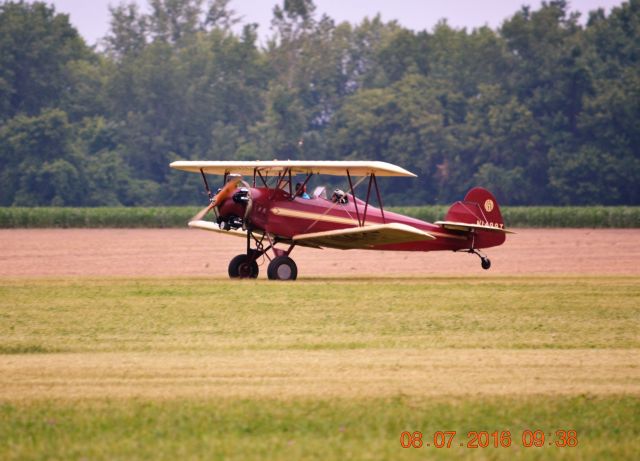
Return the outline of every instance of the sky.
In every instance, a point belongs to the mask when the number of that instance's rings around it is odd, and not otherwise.
[[[498,28],[505,19],[511,16],[525,4],[537,10],[542,0],[315,0],[318,17],[324,13],[338,22],[347,21],[351,23],[359,23],[366,17],[373,17],[379,12],[384,21],[396,20],[405,27],[415,30],[431,30],[439,20],[445,18],[452,27],[472,29],[486,25],[492,28]],[[55,5],[56,11],[69,14],[71,23],[79,30],[89,45],[93,45],[108,33],[109,17],[108,5],[118,5],[122,0],[44,0]],[[243,23],[259,23],[259,38],[262,42],[271,33],[270,28],[273,7],[277,4],[283,4],[283,0],[231,0],[230,7],[243,17]],[[621,5],[623,0],[570,0],[570,10],[581,12],[583,22],[588,16],[588,12],[603,7],[608,13],[612,7]],[[136,0],[139,5],[146,5],[146,0]]]

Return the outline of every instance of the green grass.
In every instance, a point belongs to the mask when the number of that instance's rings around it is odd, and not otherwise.
[[[401,397],[389,399],[320,401],[316,400],[298,400],[285,403],[273,400],[189,401],[151,402],[129,401],[108,401],[68,404],[56,402],[21,403],[0,405],[0,455],[5,461],[29,459],[204,459],[208,460],[287,459],[321,459],[325,460],[366,459],[412,460],[469,458],[474,459],[635,459],[640,434],[638,423],[640,400],[632,397],[598,398],[579,396],[570,398],[540,397],[526,399],[508,398],[441,398],[430,400]],[[552,441],[557,429],[577,431],[577,447],[523,447],[522,434],[527,429],[552,433]],[[468,431],[497,431],[511,432],[511,447],[466,448]],[[427,447],[436,431],[457,431],[451,448]],[[420,449],[400,447],[400,433],[422,431],[424,444]]]
[[[0,228],[153,228],[184,227],[189,219],[197,213],[199,207],[156,207],[152,208],[136,207],[127,208],[121,207],[80,208],[62,207],[36,207],[32,208],[18,207],[0,207]],[[592,228],[640,228],[640,207],[621,206],[613,207],[596,206],[588,207],[502,207],[505,223],[510,227],[553,227]],[[448,207],[443,205],[431,206],[389,207],[390,210],[431,222],[444,218]]]
[[[489,278],[437,277],[426,280],[406,278],[300,280],[294,283],[241,282],[200,278],[164,279],[0,279],[0,459],[323,459],[539,459],[636,459],[640,433],[639,354],[640,342],[640,277],[503,277]],[[524,448],[520,437],[524,430],[577,430],[579,443],[576,448]],[[456,431],[456,445],[448,449],[402,449],[399,435],[404,431],[423,431],[425,443],[438,431]],[[512,431],[512,447],[475,449],[458,446],[468,441],[467,431]]]
[[[301,280],[292,284],[203,279],[160,279],[30,280],[0,281],[0,351],[64,351],[68,352],[115,351],[209,351],[213,349],[288,349],[299,350],[373,348],[603,348],[640,348],[640,285],[638,277],[548,277],[476,279],[456,277],[423,279],[349,279]]]

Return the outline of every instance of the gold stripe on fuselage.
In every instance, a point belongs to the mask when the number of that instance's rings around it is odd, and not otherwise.
[[[278,207],[270,209],[272,213],[279,216],[284,216],[296,218],[327,222],[357,226],[359,225],[358,221],[353,219],[340,217],[332,215],[301,211],[284,208],[276,208]]]
[[[358,226],[359,224],[357,220],[349,218],[339,217],[334,215],[309,212],[276,207],[271,209],[271,212],[276,215],[309,220],[316,221],[330,222],[340,224]],[[466,236],[441,233],[428,230],[429,233],[437,237],[463,240],[467,240]]]

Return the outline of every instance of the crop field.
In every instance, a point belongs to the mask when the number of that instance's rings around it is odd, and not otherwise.
[[[88,207],[84,208],[64,207],[0,207],[0,229],[7,228],[182,228],[188,220],[198,212],[201,207],[191,206],[175,207]],[[640,206],[590,206],[574,207],[530,206],[510,206],[501,208],[505,222],[509,227],[561,228],[640,228]],[[390,210],[431,222],[444,218],[450,205],[389,207]]]
[[[171,278],[0,278],[0,459],[414,459],[467,457],[471,459],[635,459],[640,435],[640,276],[566,277],[521,276],[517,277],[353,278],[312,278],[291,283],[243,282],[193,277]],[[504,439],[474,449],[473,432],[499,433]],[[402,448],[401,433],[421,431],[423,448]],[[443,432],[455,431],[450,448],[434,448]],[[532,446],[534,430],[546,433],[543,447]],[[574,430],[577,446],[556,447],[568,441],[567,433]]]

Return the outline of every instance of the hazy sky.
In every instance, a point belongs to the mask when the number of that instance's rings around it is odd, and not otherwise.
[[[541,4],[541,0],[315,0],[318,16],[324,13],[339,22],[346,21],[356,24],[366,17],[372,17],[380,13],[384,21],[397,20],[404,26],[416,30],[430,30],[441,18],[446,18],[451,26],[472,28],[487,25],[493,28],[498,27],[504,19],[512,15],[523,5],[528,5],[535,9]],[[94,44],[107,33],[109,22],[108,4],[117,5],[122,0],[47,0],[54,4],[58,12],[69,13],[71,21],[90,44]],[[242,17],[244,23],[255,22],[259,24],[259,35],[263,38],[270,33],[270,22],[274,5],[283,3],[283,0],[231,0],[230,6]],[[620,5],[623,0],[574,0],[569,2],[572,10],[581,11],[585,20],[589,11],[602,7],[609,12],[612,7]],[[146,5],[146,0],[136,0],[139,5]]]

